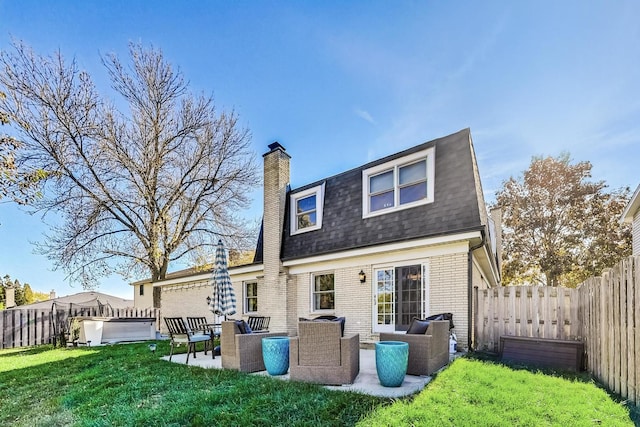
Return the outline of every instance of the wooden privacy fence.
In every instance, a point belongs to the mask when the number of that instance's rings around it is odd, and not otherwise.
[[[134,308],[118,309],[107,306],[97,307],[84,307],[78,306],[62,310],[44,309],[13,309],[0,311],[0,349],[48,344],[54,344],[59,335],[58,325],[67,323],[70,317],[85,316],[95,316],[129,318],[147,317],[156,319],[156,325],[160,325],[160,309],[138,309]]]
[[[498,352],[501,335],[506,335],[582,341],[585,347],[586,369],[612,391],[640,406],[640,354],[637,350],[640,346],[640,256],[626,258],[613,268],[606,270],[601,277],[590,278],[576,289],[545,287],[505,287],[483,290],[475,289],[474,298],[475,349]]]
[[[640,346],[640,256],[625,259],[615,267],[604,272],[601,278],[591,278],[580,286],[580,305],[583,321],[584,339],[588,371],[612,391],[640,406],[640,354],[638,350]]]
[[[503,287],[481,290],[475,289],[475,348],[479,350],[487,350],[497,352],[501,335],[506,335],[569,340],[582,338],[582,330],[578,307],[579,291],[575,289],[537,286],[521,286],[519,287]]]

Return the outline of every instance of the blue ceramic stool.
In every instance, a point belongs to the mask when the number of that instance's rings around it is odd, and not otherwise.
[[[263,359],[267,372],[271,375],[282,375],[287,373],[289,368],[289,337],[268,337],[266,338],[262,338],[262,351]]]
[[[408,363],[408,352],[409,348],[408,343],[397,341],[383,341],[375,343],[376,368],[379,380],[382,386],[389,387],[399,387],[403,382],[406,374]]]

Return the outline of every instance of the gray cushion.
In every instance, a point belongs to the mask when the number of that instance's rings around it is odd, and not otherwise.
[[[338,317],[331,315],[324,315],[313,318],[315,319],[310,319],[299,317],[299,321],[316,322],[336,322],[340,323],[341,327],[341,336],[344,337],[345,317]]]
[[[242,320],[236,320],[235,323],[239,330],[241,334],[248,334],[252,333],[252,331],[246,321]]]
[[[427,330],[430,323],[430,321],[421,319],[413,318],[409,327],[406,333],[409,334],[425,334]]]

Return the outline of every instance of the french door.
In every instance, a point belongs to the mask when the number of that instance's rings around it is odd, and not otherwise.
[[[427,264],[416,264],[412,265],[376,269],[374,280],[374,332],[383,332],[406,331],[413,317],[424,318],[427,314],[428,309],[427,290]]]

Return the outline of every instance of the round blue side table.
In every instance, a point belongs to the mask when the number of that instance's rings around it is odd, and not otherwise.
[[[262,339],[262,351],[263,359],[267,372],[271,375],[281,375],[286,374],[289,368],[289,337],[267,337]]]
[[[375,343],[375,348],[376,368],[379,380],[382,386],[389,387],[399,387],[403,382],[406,374],[408,363],[408,354],[409,346],[407,342],[393,341],[383,341]]]

